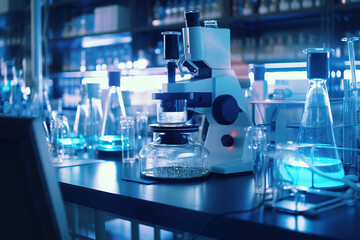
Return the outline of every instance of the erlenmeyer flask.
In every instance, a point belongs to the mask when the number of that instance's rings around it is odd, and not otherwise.
[[[108,71],[109,87],[109,93],[106,101],[104,118],[102,126],[101,135],[98,146],[97,153],[99,158],[112,159],[120,159],[122,150],[121,127],[120,123],[121,117],[126,116],[126,114],[120,85],[121,71]]]
[[[333,127],[333,123],[328,93],[326,85],[326,81],[329,76],[329,57],[332,49],[316,48],[303,50],[307,55],[307,74],[309,82],[304,111],[302,117],[300,129],[298,135],[299,152],[303,155],[316,167],[324,173],[333,178],[344,178],[344,171],[341,160],[337,151]],[[299,181],[299,185],[307,187],[335,187],[343,184],[340,182],[331,180],[313,173],[308,168],[308,171],[303,171]],[[294,166],[294,168],[306,168],[306,166]]]

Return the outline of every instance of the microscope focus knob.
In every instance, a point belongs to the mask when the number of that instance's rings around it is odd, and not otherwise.
[[[239,112],[241,112],[241,109],[240,109],[236,100],[233,96],[226,94],[225,95],[221,95],[216,98],[213,103],[212,110],[212,114],[216,122],[222,125],[229,125],[235,122],[237,118]]]
[[[225,136],[224,134],[221,138],[222,145],[226,147],[231,147],[233,146],[235,141],[233,137],[231,135],[227,134]]]

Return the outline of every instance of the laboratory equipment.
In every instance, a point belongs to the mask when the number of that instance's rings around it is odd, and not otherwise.
[[[135,162],[136,158],[135,149],[135,128],[134,117],[128,116],[122,116],[120,122],[120,133],[122,146],[122,150],[121,154],[122,158],[122,161],[126,163],[131,163]]]
[[[135,146],[136,144],[135,151],[135,152],[138,158],[139,157],[139,153],[142,148],[147,144],[149,143],[148,140],[148,113],[146,112],[137,112],[135,118]]]
[[[185,11],[185,26],[183,30],[184,55],[178,62],[179,71],[182,73],[187,69],[192,76],[190,80],[171,81],[163,85],[163,92],[172,93],[193,93],[193,98],[187,100],[187,104],[188,110],[205,115],[206,121],[210,125],[203,130],[204,134],[204,145],[210,152],[210,161],[211,171],[221,173],[228,173],[252,171],[252,162],[247,153],[245,152],[250,150],[244,145],[245,127],[252,125],[248,115],[248,107],[239,82],[234,72],[231,68],[230,55],[230,29],[204,27],[200,26],[200,14],[198,10]]]
[[[358,149],[359,147],[360,132],[359,119],[360,114],[359,95],[359,89],[357,83],[356,76],[356,72],[354,48],[354,41],[356,41],[360,38],[356,37],[347,37],[342,39],[342,41],[346,42],[348,47],[348,52],[350,65],[351,79],[343,79],[344,90],[343,109],[343,122],[344,126],[343,131],[343,144],[344,148],[349,149]],[[343,151],[343,162],[346,174],[353,174],[352,167],[356,168],[355,169],[355,174],[359,177],[359,172],[358,153],[354,151]]]
[[[287,0],[280,0],[279,3],[279,11],[289,11],[290,7],[289,1]]]
[[[67,117],[63,114],[56,111],[52,111],[50,117],[50,150],[51,160],[55,163],[61,163],[65,159],[71,158],[74,154],[74,150],[72,142],[71,133]]]
[[[4,74],[4,80],[2,88],[2,94],[3,110],[3,114],[6,115],[11,115],[11,109],[12,107],[10,103],[10,99],[12,91],[13,85],[14,85],[13,81],[15,76],[15,65],[14,61],[7,61],[6,63],[5,61]]]
[[[303,186],[304,181],[308,181],[309,179],[300,180],[303,178],[300,174],[311,174],[311,171],[305,167],[304,156],[299,153],[298,145],[292,142],[287,142],[285,143],[280,143],[276,144],[276,154],[274,158],[273,165],[273,199],[272,203],[274,206],[276,202],[285,197],[287,197],[294,193],[297,193],[298,190],[306,190],[306,187]],[[293,167],[295,166],[302,166],[300,167]]]
[[[194,142],[193,134],[198,132],[199,128],[197,125],[187,124],[187,102],[195,97],[193,93],[177,92],[167,92],[163,93],[153,93],[153,99],[161,100],[157,107],[157,118],[158,124],[149,125],[149,131],[153,132],[154,137],[153,142],[143,147],[139,154],[140,158],[140,172],[142,176],[159,179],[190,179],[202,177],[209,174],[208,165],[209,152],[202,144]],[[178,45],[180,33],[176,32],[163,32],[164,46],[164,57],[167,61],[168,77],[168,83],[175,83],[175,73],[176,65],[175,60],[179,59],[179,50]]]
[[[86,122],[86,133],[85,137],[86,141],[86,146],[89,153],[89,157],[95,157],[95,152],[101,132],[101,128],[102,124],[103,114],[100,97],[100,83],[86,83],[87,91],[89,101],[87,102],[87,106],[89,113],[89,115],[85,122]]]
[[[102,123],[101,136],[98,143],[97,154],[98,158],[107,159],[109,158],[114,159],[121,159],[122,150],[121,131],[121,127],[120,123],[121,117],[126,116],[125,108],[123,100],[122,94],[120,86],[121,71],[108,71],[109,88],[109,92],[106,100],[104,117]]]
[[[265,127],[259,126],[250,126],[246,128],[246,136],[248,140],[248,147],[251,151],[251,156],[253,163],[253,172],[255,189],[255,193],[260,194],[265,194],[269,187],[269,175],[267,170],[269,166],[267,162],[266,153],[268,146],[268,142],[269,144],[267,133]]]
[[[199,126],[185,123],[182,118],[173,118],[172,116],[177,114],[179,110],[181,112],[186,111],[186,101],[192,97],[192,94],[186,93],[158,93],[153,95],[153,98],[160,100],[163,107],[159,110],[158,119],[159,124],[149,125],[149,131],[153,132],[153,142],[145,146],[140,152],[140,171],[141,175],[149,178],[162,179],[196,179],[208,175],[209,171],[208,167],[209,151],[201,144],[194,141],[195,133],[199,131]],[[166,116],[169,118],[161,118],[161,116]]]
[[[86,147],[86,140],[85,138],[87,133],[86,131],[87,127],[87,123],[86,122],[89,117],[89,100],[86,95],[86,92],[85,85],[81,84],[80,87],[80,92],[81,98],[76,110],[76,113],[73,128],[73,134],[72,138],[74,149],[77,152],[81,152],[85,151]]]
[[[316,48],[310,48],[303,51],[307,54],[307,74],[309,82],[305,105],[297,140],[299,147],[299,152],[303,155],[317,168],[328,175],[340,179],[344,177],[344,169],[336,147],[330,103],[326,85],[326,81],[329,77],[329,59],[332,49]],[[343,185],[342,183],[335,181],[313,174],[307,165],[300,165],[295,162],[290,164],[292,169],[299,172],[301,168],[299,184],[306,187],[335,187]],[[316,146],[326,146],[329,148],[318,148],[314,150]]]

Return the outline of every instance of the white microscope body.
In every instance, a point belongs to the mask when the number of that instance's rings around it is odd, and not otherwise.
[[[248,107],[240,85],[234,72],[231,68],[230,53],[230,30],[222,28],[215,28],[196,26],[183,28],[184,57],[182,65],[188,68],[192,74],[191,80],[184,80],[173,83],[164,84],[163,89],[164,92],[187,92],[200,93],[204,92],[211,93],[211,106],[201,107],[196,107],[188,106],[188,109],[198,113],[204,114],[209,124],[204,144],[206,148],[210,151],[210,171],[223,174],[252,171],[251,153],[248,148],[248,144],[245,138],[245,128],[252,124],[248,115]],[[235,104],[239,107],[231,108]],[[202,100],[200,96],[199,103]]]

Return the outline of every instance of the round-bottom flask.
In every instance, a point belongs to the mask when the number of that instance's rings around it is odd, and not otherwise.
[[[150,130],[154,132],[154,142],[147,145],[140,151],[140,171],[141,175],[149,178],[160,179],[191,179],[203,177],[209,174],[209,151],[202,145],[193,141],[191,135],[192,132],[198,131],[198,127],[190,125],[181,125],[177,127],[172,126],[150,125]]]

